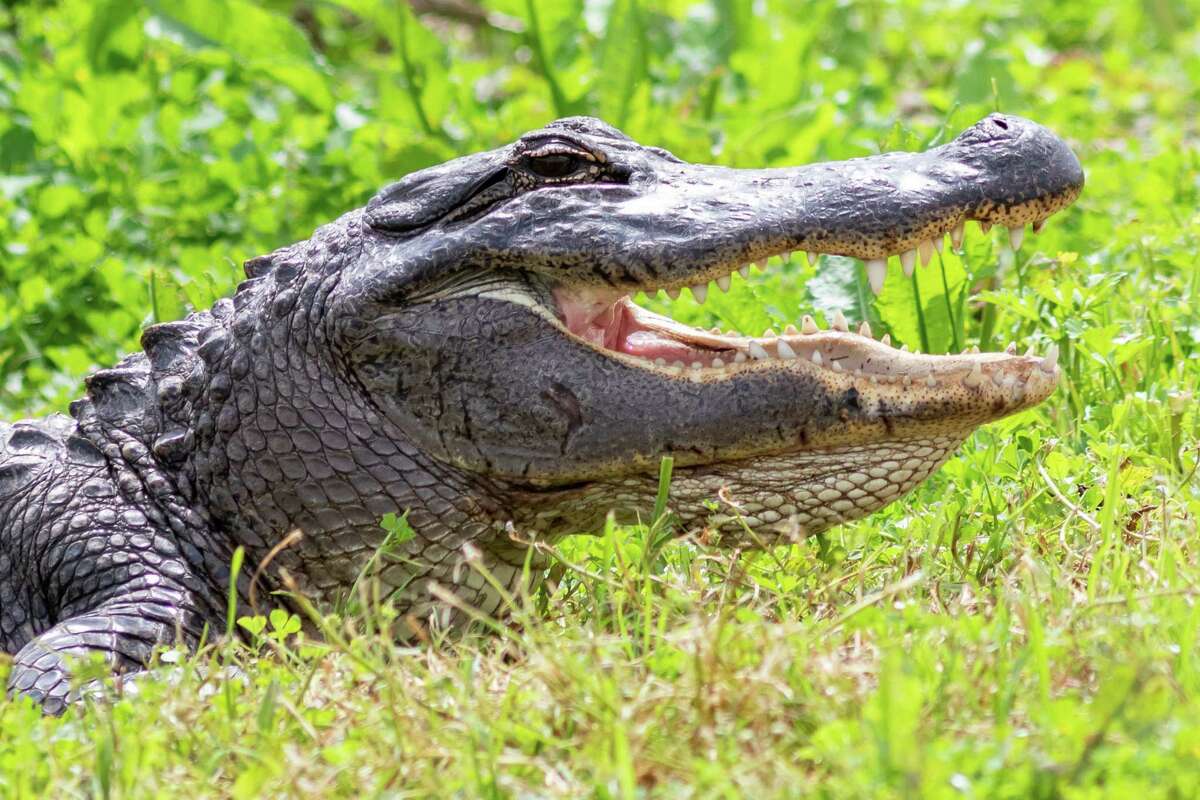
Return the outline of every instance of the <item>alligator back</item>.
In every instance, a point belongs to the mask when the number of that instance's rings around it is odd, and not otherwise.
[[[45,586],[41,580],[43,557],[55,536],[56,524],[79,490],[79,486],[64,480],[73,465],[94,471],[104,466],[103,457],[97,449],[77,434],[75,421],[63,415],[54,415],[40,420],[25,420],[12,424],[0,423],[0,652],[13,652],[52,622],[46,608]]]

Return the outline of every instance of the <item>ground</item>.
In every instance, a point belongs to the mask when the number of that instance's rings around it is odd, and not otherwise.
[[[558,115],[591,112],[686,158],[746,166],[799,163],[936,144],[995,108],[1037,119],[1071,140],[1088,172],[1084,197],[1010,258],[998,232],[968,226],[966,258],[948,255],[911,281],[894,269],[875,300],[856,261],[779,262],[697,307],[688,296],[656,304],[687,320],[751,332],[838,310],[924,352],[1059,345],[1063,385],[1043,406],[982,430],[917,493],[866,520],[769,553],[728,552],[701,534],[673,540],[670,518],[563,542],[546,589],[511,599],[515,623],[443,643],[394,644],[386,630],[400,623],[369,592],[324,622],[324,643],[298,636],[299,620],[236,612],[252,643],[213,643],[192,659],[172,653],[135,696],[45,720],[28,703],[0,700],[0,797],[296,796],[631,797],[1195,797],[1200,791],[1200,547],[1197,540],[1200,337],[1200,15],[1194,3],[850,3],[496,0],[488,17],[407,12],[367,0],[337,3],[67,0],[0,7],[0,419],[65,408],[88,371],[133,348],[143,323],[177,317],[231,291],[243,259],[299,238],[406,171],[509,139]],[[472,7],[421,1],[417,9]]]

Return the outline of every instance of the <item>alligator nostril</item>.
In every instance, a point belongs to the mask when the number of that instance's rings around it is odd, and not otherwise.
[[[1004,130],[1007,130],[1009,126],[1004,120],[998,119],[992,119],[993,123],[1000,128]]]

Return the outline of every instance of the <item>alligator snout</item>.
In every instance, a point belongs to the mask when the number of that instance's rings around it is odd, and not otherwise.
[[[1030,223],[1038,225],[1049,216],[1073,202],[1082,190],[1085,178],[1080,162],[1067,143],[1047,128],[1024,118],[999,113],[990,115],[962,133],[944,148],[936,148],[928,152],[963,164],[975,170],[974,179],[982,196],[967,211],[969,218],[980,222],[1017,227]]]
[[[769,254],[781,250],[856,257],[865,261],[872,288],[878,293],[885,279],[888,259],[894,255],[908,275],[918,260],[927,264],[948,233],[956,247],[961,244],[965,222],[977,221],[984,230],[995,224],[1009,227],[1013,248],[1020,248],[1026,224],[1038,230],[1048,217],[1075,202],[1084,184],[1083,168],[1067,143],[1045,127],[1016,116],[993,114],[975,124],[950,142],[919,153],[899,152],[790,169],[759,171],[769,177],[756,195],[760,213],[754,223],[774,235],[752,239],[752,245],[764,245]],[[765,224],[764,215],[777,217],[773,225]],[[778,200],[768,205],[766,199],[777,192]],[[763,256],[751,251],[748,261]]]

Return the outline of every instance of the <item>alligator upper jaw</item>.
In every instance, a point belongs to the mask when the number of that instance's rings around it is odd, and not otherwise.
[[[587,186],[524,197],[512,207],[515,226],[505,230],[505,255],[556,281],[566,272],[571,284],[602,288],[679,290],[688,286],[702,303],[711,283],[727,288],[732,273],[744,265],[792,251],[847,256],[864,260],[872,289],[881,290],[891,258],[909,275],[918,261],[928,263],[948,235],[956,246],[968,221],[1009,227],[1012,244],[1019,248],[1028,224],[1038,229],[1047,218],[1072,204],[1083,189],[1084,173],[1069,145],[1036,122],[992,114],[949,142],[922,152],[894,152],[842,161],[784,168],[744,169],[666,161],[640,151],[626,156],[637,179],[627,185]],[[554,241],[563,258],[546,258],[546,241]],[[579,243],[587,243],[591,254],[578,253]]]

